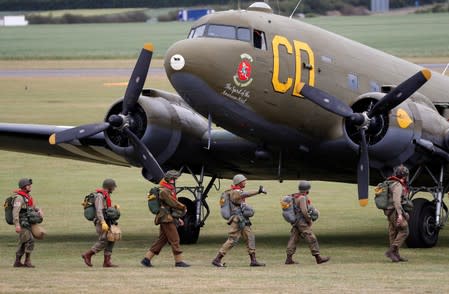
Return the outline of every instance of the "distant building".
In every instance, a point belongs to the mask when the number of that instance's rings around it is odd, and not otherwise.
[[[23,26],[28,25],[28,21],[26,20],[24,15],[18,15],[16,16],[6,16],[0,17],[0,26]]]
[[[389,11],[389,0],[371,0],[371,12],[374,13],[378,13],[385,12]]]
[[[178,20],[181,21],[194,21],[200,18],[205,15],[210,14],[215,12],[215,10],[213,9],[183,9],[178,11]]]

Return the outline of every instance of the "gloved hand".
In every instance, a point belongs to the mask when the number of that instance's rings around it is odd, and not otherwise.
[[[120,205],[116,204],[115,203],[114,208],[117,208],[115,209],[120,210]]]
[[[102,221],[101,224],[102,230],[103,232],[107,232],[109,229],[109,227],[105,221]]]
[[[258,192],[260,195],[260,193],[267,194],[267,192],[263,186],[261,185],[260,184]]]

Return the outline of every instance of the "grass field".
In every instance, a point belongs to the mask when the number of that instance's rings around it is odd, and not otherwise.
[[[312,182],[312,198],[321,215],[314,228],[324,254],[333,257],[328,264],[316,266],[304,242],[300,244],[295,258],[301,264],[292,266],[284,266],[285,248],[289,235],[289,226],[281,217],[279,201],[282,196],[296,190],[297,181],[289,181],[282,183],[249,181],[248,188],[256,188],[260,184],[267,186],[268,195],[249,199],[249,203],[255,207],[257,213],[253,219],[258,258],[268,265],[264,268],[250,268],[243,241],[225,257],[228,267],[224,269],[214,268],[209,264],[226,237],[227,227],[218,210],[218,191],[211,191],[209,201],[212,212],[203,229],[198,244],[183,247],[186,260],[193,265],[188,269],[176,269],[169,248],[165,248],[159,257],[154,258],[155,268],[149,269],[140,266],[139,261],[159,232],[146,206],[146,193],[151,185],[143,180],[138,169],[100,165],[0,151],[0,193],[6,197],[15,187],[18,179],[25,176],[34,178],[33,194],[45,212],[44,225],[48,232],[47,239],[37,242],[33,259],[36,269],[12,269],[17,236],[12,227],[0,222],[0,293],[84,293],[103,290],[118,293],[218,293],[240,291],[254,293],[436,293],[445,291],[449,256],[449,232],[443,229],[437,247],[430,249],[404,249],[400,251],[411,260],[407,263],[393,264],[382,255],[387,248],[386,219],[371,200],[368,207],[360,208],[356,199],[356,186],[338,183]],[[124,93],[124,87],[105,87],[104,82],[127,81],[128,77],[108,77],[34,78],[0,78],[2,110],[0,114],[0,121],[73,125],[102,120],[109,105]],[[117,243],[112,260],[121,266],[115,270],[101,268],[102,256],[94,256],[94,268],[86,268],[79,255],[91,246],[96,238],[92,225],[83,218],[80,204],[84,196],[99,185],[106,176],[117,179],[119,187],[112,199],[122,207],[121,227],[123,231],[123,240]],[[147,85],[168,90],[172,89],[164,77],[150,75]],[[191,179],[185,175],[180,180],[180,185],[192,185]],[[220,192],[231,182],[222,180]]]
[[[37,25],[22,27],[0,27],[0,59],[91,59],[106,58],[110,59],[135,58],[145,42],[152,42],[155,46],[155,57],[162,57],[169,46],[176,41],[185,38],[189,31],[191,23],[168,22],[170,23],[141,23],[105,24],[49,25]],[[449,57],[449,32],[447,28],[449,24],[448,13],[438,14],[403,15],[393,16],[345,17],[321,17],[306,19],[305,21],[314,24],[371,46],[402,57]]]

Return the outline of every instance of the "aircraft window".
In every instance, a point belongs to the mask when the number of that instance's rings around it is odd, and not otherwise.
[[[195,34],[195,29],[191,29],[188,36],[188,39],[193,38],[194,32]]]
[[[247,28],[238,28],[237,31],[237,39],[239,40],[246,41],[250,41],[251,39],[250,30]]]
[[[206,27],[206,25],[202,25],[200,26],[195,29],[194,28],[194,32],[191,38],[196,38],[204,36],[204,32]]]
[[[254,47],[259,49],[266,50],[267,50],[266,41],[265,35],[263,31],[256,30],[254,29],[253,33],[253,37]]]
[[[211,37],[216,37],[228,39],[235,39],[236,37],[236,31],[235,27],[231,26],[219,25],[209,25],[207,35]]]

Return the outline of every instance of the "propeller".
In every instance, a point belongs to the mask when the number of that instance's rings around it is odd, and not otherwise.
[[[150,180],[158,181],[163,178],[164,173],[158,162],[145,145],[131,130],[133,120],[132,115],[143,88],[151,61],[153,52],[153,44],[147,43],[141,51],[134,68],[127,86],[123,101],[121,113],[109,116],[106,122],[83,125],[55,133],[50,136],[49,141],[52,145],[89,137],[106,130],[111,127],[118,130],[124,134],[134,148],[134,152],[138,155],[139,161],[144,169],[152,176]]]
[[[361,206],[366,206],[368,202],[369,168],[369,162],[368,147],[366,139],[366,132],[370,127],[374,127],[377,116],[384,115],[407,99],[431,78],[431,72],[427,69],[423,69],[412,76],[400,84],[380,100],[369,110],[362,113],[355,112],[346,104],[338,98],[331,95],[317,88],[308,85],[304,85],[300,92],[301,95],[330,112],[345,118],[350,124],[355,125],[358,129],[361,140],[359,146],[359,159],[357,167],[358,199]]]

